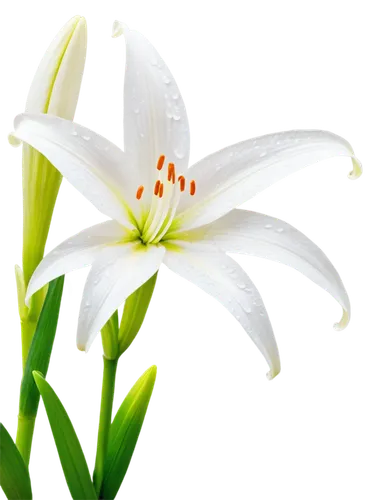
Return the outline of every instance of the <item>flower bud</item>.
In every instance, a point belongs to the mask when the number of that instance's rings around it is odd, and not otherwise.
[[[128,297],[125,303],[118,337],[119,345],[119,356],[126,351],[131,344],[138,333],[144,320],[155,287],[157,276],[156,272],[150,279]]]

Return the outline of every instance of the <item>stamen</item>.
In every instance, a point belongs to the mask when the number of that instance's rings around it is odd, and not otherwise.
[[[196,184],[194,180],[193,179],[190,183],[190,194],[192,197],[195,193],[196,191]]]
[[[165,159],[165,155],[161,155],[158,160],[156,168],[160,171],[161,170],[162,170],[164,163]]]
[[[157,180],[154,187],[154,194],[156,197],[159,193],[160,186],[161,182],[160,180]]]
[[[174,163],[169,163],[168,168],[168,181],[172,181],[173,185],[175,182],[175,167]]]
[[[136,195],[137,200],[140,200],[143,194],[144,190],[144,186],[142,185],[140,186],[139,186],[137,190]]]
[[[180,183],[180,191],[183,192],[184,192],[185,188],[185,185],[186,181],[184,177],[185,176],[180,175],[178,178],[178,182]]]
[[[164,186],[163,183],[160,183],[159,192],[158,194],[160,199],[161,198],[163,197]]]

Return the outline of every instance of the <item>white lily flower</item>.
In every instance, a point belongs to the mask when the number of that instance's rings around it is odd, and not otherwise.
[[[321,250],[305,236],[284,222],[268,216],[234,209],[240,204],[275,182],[305,166],[336,156],[351,157],[354,167],[350,177],[355,178],[361,174],[361,168],[348,142],[332,133],[320,131],[289,131],[248,140],[219,151],[188,168],[189,146],[189,126],[184,104],[173,76],[153,46],[140,34],[117,22],[114,26],[114,37],[124,33],[126,40],[126,69],[124,99],[124,151],[91,130],[57,117],[25,114],[15,119],[15,135],[44,154],[66,178],[104,214],[113,219],[85,230],[64,242],[44,258],[32,277],[27,293],[27,299],[52,279],[86,265],[92,265],[83,295],[77,335],[78,348],[87,350],[97,333],[125,299],[154,275],[162,263],[178,274],[197,285],[222,303],[237,319],[262,352],[270,367],[269,378],[275,377],[280,369],[279,354],[270,322],[259,292],[243,270],[225,252],[237,252],[272,259],[294,267],[331,294],[345,311],[338,327],[344,328],[349,321],[350,305],[346,291],[335,269]]]

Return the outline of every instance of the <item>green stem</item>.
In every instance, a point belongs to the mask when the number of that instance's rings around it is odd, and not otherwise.
[[[97,494],[99,495],[104,475],[104,468],[108,445],[109,434],[112,415],[112,410],[114,394],[116,373],[118,360],[110,360],[104,357],[103,356],[104,363],[102,389],[99,426],[98,432],[97,449],[94,473],[93,478],[94,486]]]
[[[30,457],[35,421],[35,417],[26,417],[22,415],[19,415],[18,420],[18,424],[16,440],[16,444],[19,451],[27,467],[29,464]]]
[[[37,323],[36,321],[31,321],[27,319],[21,321],[21,332],[22,354],[22,366],[24,371],[33,336],[34,335]]]

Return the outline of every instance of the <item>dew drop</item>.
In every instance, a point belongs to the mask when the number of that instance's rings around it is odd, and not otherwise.
[[[281,233],[285,230],[282,228],[278,228],[277,231],[279,233]]]
[[[164,75],[163,78],[163,82],[168,85],[171,81],[169,77],[166,75]]]
[[[273,227],[272,226],[271,224],[267,224],[263,227],[265,227],[265,229],[269,229]]]
[[[71,134],[74,136],[78,136],[78,135],[77,131],[73,130]]]
[[[175,156],[179,159],[183,159],[185,155],[185,151],[184,153],[183,149],[177,148],[175,148],[174,151]]]
[[[90,139],[90,136],[82,136],[82,138],[86,141],[90,141],[91,137]]]
[[[267,152],[263,152],[260,154],[260,158],[262,158],[266,156],[267,154]]]
[[[241,282],[239,283],[237,283],[238,288],[242,290],[245,290],[246,288],[246,284]]]

